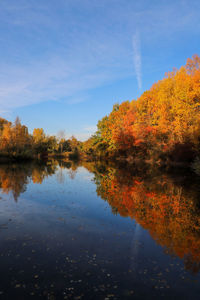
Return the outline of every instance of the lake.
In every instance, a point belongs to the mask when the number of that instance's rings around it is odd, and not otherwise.
[[[200,289],[200,179],[191,174],[179,176],[175,174],[168,174],[146,169],[126,169],[99,163],[80,163],[52,160],[43,163],[9,164],[0,166],[0,263],[1,269],[0,292],[0,299],[145,299],[199,299]]]

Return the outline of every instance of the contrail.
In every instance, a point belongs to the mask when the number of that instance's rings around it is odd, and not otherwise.
[[[143,88],[142,87],[142,78],[141,63],[141,59],[140,44],[140,40],[138,32],[137,31],[133,37],[132,41],[133,49],[133,56],[135,71],[138,84],[139,89]]]

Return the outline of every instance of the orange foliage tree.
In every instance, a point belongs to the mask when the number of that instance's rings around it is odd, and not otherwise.
[[[186,66],[182,67],[178,70],[167,73],[165,78],[154,84],[149,91],[144,92],[136,101],[126,101],[121,104],[114,105],[111,113],[98,122],[98,129],[96,135],[93,136],[93,146],[96,151],[99,149],[108,156],[116,156],[122,153],[126,155],[139,155],[143,157],[159,159],[165,157],[175,160],[186,160],[190,161],[194,159],[195,155],[198,155],[200,143],[200,58],[195,54],[192,59],[188,59]]]

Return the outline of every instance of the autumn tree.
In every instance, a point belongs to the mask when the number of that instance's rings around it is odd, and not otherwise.
[[[20,118],[16,118],[14,125],[10,122],[4,122],[6,121],[1,122],[2,128],[1,126],[0,145],[0,150],[5,154],[10,155],[8,156],[23,157],[27,157],[31,155],[31,144],[32,140],[31,137],[28,132],[28,128],[26,126],[22,125],[19,119]]]
[[[126,101],[119,104],[114,105],[111,113],[100,120],[97,125],[98,130],[90,142],[95,152],[108,157],[116,157],[122,154],[127,157],[129,155],[136,156],[145,159],[164,160],[169,162],[174,160],[191,162],[199,153],[200,145],[200,59],[196,54],[190,59],[188,59],[186,66],[182,67],[178,70],[174,69],[172,72],[168,72],[164,78],[153,85],[150,90],[146,91],[136,100],[130,102]]]
[[[33,131],[33,133],[34,149],[36,153],[43,153],[47,151],[47,143],[46,136],[44,132],[43,128],[35,128]]]

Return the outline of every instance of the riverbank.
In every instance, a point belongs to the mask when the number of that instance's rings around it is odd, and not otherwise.
[[[18,163],[22,163],[30,161],[35,161],[42,164],[46,161],[50,160],[54,160],[72,162],[104,163],[107,165],[113,165],[130,169],[144,170],[151,169],[157,169],[169,171],[178,173],[185,172],[193,172],[198,175],[200,175],[200,159],[196,158],[193,162],[187,162],[183,161],[181,162],[166,160],[143,159],[138,157],[130,156],[132,155],[126,156],[110,156],[112,157],[102,156],[87,155],[84,153],[80,153],[64,152],[62,153],[45,153],[38,155],[27,156],[17,155],[0,155],[0,164],[14,163],[14,162]]]

